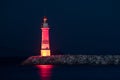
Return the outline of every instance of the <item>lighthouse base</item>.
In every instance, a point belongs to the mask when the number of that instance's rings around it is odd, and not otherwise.
[[[41,56],[50,56],[50,50],[41,50]]]

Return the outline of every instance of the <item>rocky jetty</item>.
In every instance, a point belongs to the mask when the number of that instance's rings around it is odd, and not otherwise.
[[[26,65],[31,65],[44,64],[48,64],[46,65],[50,64],[54,65],[58,65],[61,64],[59,65],[64,64],[72,65],[74,64],[79,65],[77,64],[82,65],[120,65],[120,55],[54,55],[46,57],[36,56],[32,56],[30,57],[21,64]]]

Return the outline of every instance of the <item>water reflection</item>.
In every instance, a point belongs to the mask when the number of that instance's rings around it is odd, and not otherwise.
[[[39,69],[39,73],[41,80],[51,80],[51,77],[53,65],[37,65],[35,66]]]

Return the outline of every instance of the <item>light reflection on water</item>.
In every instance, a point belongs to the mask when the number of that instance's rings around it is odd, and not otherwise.
[[[41,76],[41,80],[51,80],[52,71],[53,65],[36,65],[36,68],[37,66],[39,73],[38,71],[40,78]]]
[[[39,79],[34,79],[35,80],[120,80],[120,75],[119,77],[120,71],[120,67],[118,66],[119,67],[115,66],[62,66],[46,65],[37,65],[37,70],[35,70],[39,76]],[[35,75],[31,76],[31,77],[35,78]],[[33,79],[29,78],[32,80],[33,80]],[[19,79],[14,79],[17,80]]]

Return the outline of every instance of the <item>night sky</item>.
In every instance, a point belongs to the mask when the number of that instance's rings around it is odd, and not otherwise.
[[[51,49],[52,51],[56,51],[67,54],[120,54],[120,22],[119,7],[116,6],[112,1],[113,0],[3,0],[2,3],[1,11],[0,15],[1,19],[0,28],[0,56],[22,56],[37,55],[39,52],[41,40],[41,32],[40,28],[42,23],[42,19],[44,15],[48,17],[48,22],[51,29],[50,30],[50,35]]]

